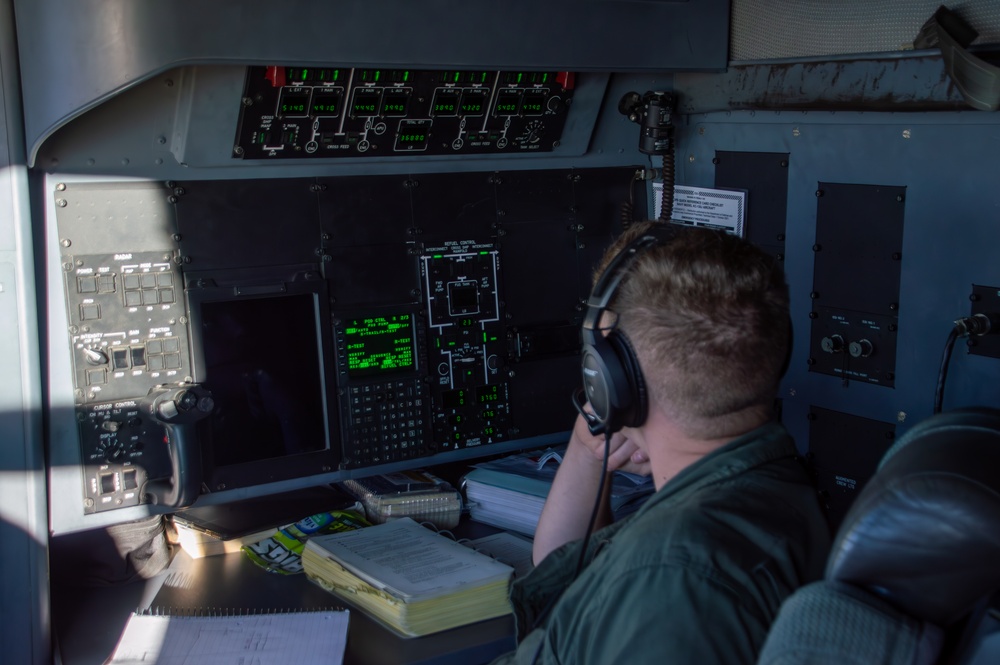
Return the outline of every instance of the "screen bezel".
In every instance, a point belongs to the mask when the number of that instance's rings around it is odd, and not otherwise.
[[[317,372],[322,393],[324,445],[318,450],[229,464],[217,464],[214,459],[211,429],[206,423],[200,434],[204,439],[202,464],[205,491],[215,492],[327,474],[338,468],[341,458],[339,410],[337,400],[336,367],[336,351],[331,332],[329,298],[325,281],[315,272],[298,273],[293,270],[270,269],[263,272],[256,271],[252,279],[190,279],[186,293],[191,320],[190,328],[195,382],[211,381],[208,372],[202,328],[204,317],[203,308],[206,303],[230,302],[253,299],[284,298],[306,295],[312,297],[318,360]]]

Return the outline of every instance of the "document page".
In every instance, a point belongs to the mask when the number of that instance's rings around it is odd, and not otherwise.
[[[467,584],[480,584],[512,574],[512,568],[485,555],[465,547],[418,524],[409,517],[350,532],[311,538],[306,547],[321,555],[328,555],[370,585],[409,600],[434,597],[444,593],[450,593]]]
[[[106,661],[106,665],[238,665],[249,663],[256,665],[284,665],[291,662],[342,665],[346,645],[349,621],[348,610],[317,610],[297,612],[224,616],[178,616],[147,614],[131,614],[112,656]]]

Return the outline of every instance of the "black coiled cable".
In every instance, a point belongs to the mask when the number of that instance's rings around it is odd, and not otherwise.
[[[673,133],[671,130],[668,140],[668,150],[662,154],[662,177],[663,187],[661,195],[661,208],[659,217],[659,221],[666,222],[671,222],[674,199],[675,163]]]

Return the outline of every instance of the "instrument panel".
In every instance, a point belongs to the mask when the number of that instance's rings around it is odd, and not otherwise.
[[[248,68],[241,104],[240,118],[232,156],[237,159],[333,158],[337,157],[481,154],[550,152],[559,145],[573,96],[576,75],[572,72],[538,71],[435,70],[318,67],[261,66]]]
[[[210,395],[215,408],[185,438],[196,441],[202,494],[314,477],[332,480],[477,456],[559,440],[575,418],[568,396],[578,381],[579,322],[594,262],[618,231],[613,213],[629,195],[636,167],[606,169],[480,172],[316,178],[129,183],[125,182],[59,183],[54,191],[74,392],[72,417],[83,475],[82,513],[99,513],[151,502],[144,487],[171,479],[175,455],[166,425],[141,406],[160,386],[196,385]]]

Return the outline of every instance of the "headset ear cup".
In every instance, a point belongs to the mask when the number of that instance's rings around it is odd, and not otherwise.
[[[618,331],[602,327],[602,316],[608,309],[620,284],[637,258],[645,248],[669,242],[682,227],[662,223],[654,225],[619,251],[596,280],[588,301],[582,329],[582,352],[583,396],[574,396],[574,404],[585,396],[593,413],[593,418],[587,418],[591,433],[612,433],[624,426],[639,426],[646,421],[648,406],[646,388],[639,364],[631,345]]]
[[[626,420],[630,420],[634,409],[632,382],[632,368],[623,367],[620,345],[614,341],[615,331],[605,335],[598,335],[589,340],[584,349],[583,358],[583,380],[586,397],[590,404],[601,433],[612,433],[621,429]]]
[[[628,408],[622,410],[621,426],[638,427],[645,423],[648,413],[648,394],[643,374],[635,351],[628,337],[619,330],[614,330],[607,335],[607,341],[613,349],[625,376],[625,389],[628,393],[627,400],[622,400],[622,404],[628,404]]]
[[[601,339],[585,345],[582,356],[582,364],[583,399],[589,404],[595,423],[593,433],[604,433],[615,414],[615,409],[613,405],[614,395],[614,386],[609,381],[609,371],[607,365],[607,357],[611,353],[605,340]]]

